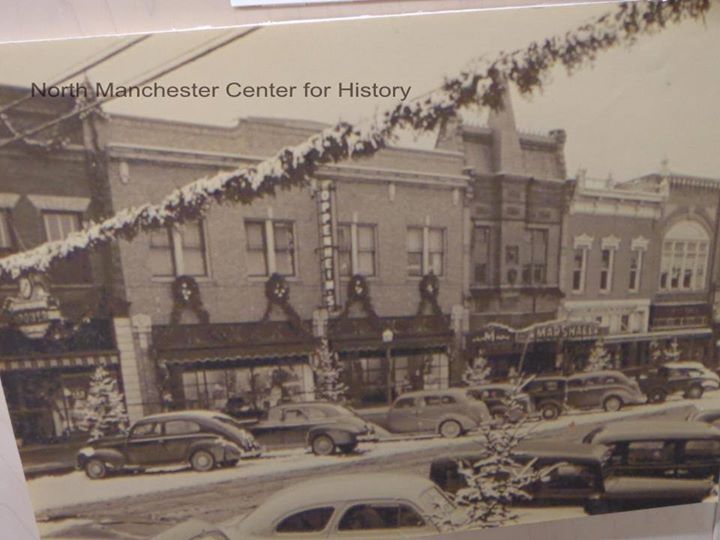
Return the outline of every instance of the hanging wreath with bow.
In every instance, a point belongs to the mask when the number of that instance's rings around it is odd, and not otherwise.
[[[265,312],[261,321],[268,321],[270,317],[273,305],[278,306],[283,312],[293,327],[304,333],[308,333],[300,317],[290,303],[289,299],[290,295],[289,285],[285,277],[277,273],[273,273],[268,279],[265,284],[265,295],[268,301]]]
[[[419,283],[420,302],[418,308],[417,315],[422,315],[427,305],[429,305],[434,315],[440,316],[442,315],[442,311],[439,305],[438,299],[440,288],[439,278],[431,271],[431,272],[423,276]]]
[[[356,274],[349,280],[347,288],[347,301],[344,309],[341,315],[342,318],[347,318],[350,308],[355,304],[359,304],[366,315],[379,325],[379,320],[371,301],[370,294],[369,285],[365,276]]]
[[[184,275],[176,277],[171,286],[171,291],[174,304],[171,314],[170,319],[171,324],[175,325],[180,323],[182,312],[186,309],[190,309],[196,316],[199,322],[205,324],[209,323],[209,313],[204,307],[197,281],[191,276]]]

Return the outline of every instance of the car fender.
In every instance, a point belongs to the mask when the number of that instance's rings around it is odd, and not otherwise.
[[[479,424],[474,420],[466,415],[455,413],[449,413],[438,418],[436,422],[436,431],[440,432],[439,431],[440,427],[443,422],[450,420],[458,422],[462,427],[464,431],[472,430],[477,428]]]
[[[319,435],[326,435],[333,439],[334,443],[339,445],[346,444],[353,444],[357,442],[357,433],[353,430],[348,429],[337,426],[315,426],[308,431],[307,440],[308,446],[314,438]]]
[[[222,462],[224,459],[225,448],[224,450],[224,443],[236,444],[221,438],[217,438],[213,439],[202,439],[191,443],[186,454],[186,461],[189,461],[192,455],[199,450],[204,450],[210,452],[217,462]]]
[[[127,461],[123,453],[118,450],[110,448],[105,448],[95,449],[91,447],[80,449],[77,455],[77,463],[79,468],[84,468],[85,464],[91,459],[99,459],[103,461],[108,468],[117,470],[126,465]]]

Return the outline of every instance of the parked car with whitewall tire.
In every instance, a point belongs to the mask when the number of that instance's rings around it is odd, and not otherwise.
[[[619,371],[608,370],[595,372],[579,373],[568,377],[567,384],[567,405],[572,408],[581,409],[603,408],[606,412],[617,412],[625,406],[644,403],[646,400],[637,382]]]
[[[435,536],[440,532],[428,516],[451,515],[457,508],[432,482],[419,476],[385,473],[371,473],[360,475],[342,475],[303,482],[277,492],[272,495],[248,515],[239,517],[219,525],[213,525],[194,520],[176,526],[155,537],[154,540],[266,540],[282,538],[301,538],[307,540],[342,538],[357,540],[381,540]]]
[[[127,432],[119,435],[90,440],[77,454],[76,461],[78,468],[83,470],[90,479],[100,479],[112,472],[138,470],[143,470],[150,467],[186,463],[199,472],[205,472],[217,467],[236,465],[240,459],[260,456],[261,448],[254,438],[234,419],[224,414],[213,411],[178,411],[147,416],[134,423]]]
[[[260,443],[267,447],[308,446],[315,455],[328,455],[338,452],[345,454],[352,453],[360,442],[376,441],[381,431],[378,427],[360,417],[353,411],[338,404],[322,401],[309,402],[287,403],[270,408],[265,418],[254,424],[247,424],[246,427]]]
[[[487,406],[482,402],[469,397],[464,389],[446,389],[444,390],[429,390],[410,392],[403,394],[396,399],[388,411],[385,423],[391,433],[419,433],[423,432],[436,433],[446,438],[456,438],[485,424],[490,423],[492,419]]]

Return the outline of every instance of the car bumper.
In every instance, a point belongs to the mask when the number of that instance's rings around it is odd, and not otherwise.
[[[374,434],[370,434],[358,435],[356,438],[358,442],[375,442],[379,441],[380,437],[378,435],[373,433]]]

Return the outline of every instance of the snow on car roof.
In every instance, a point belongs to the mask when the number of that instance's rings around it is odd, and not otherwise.
[[[619,376],[626,377],[625,373],[615,370],[601,370],[598,371],[579,373],[569,376],[568,379],[581,378],[593,377],[602,376]]]
[[[218,411],[206,410],[185,410],[183,411],[176,411],[154,414],[143,417],[140,421],[163,420],[174,418],[190,418],[194,417],[199,418],[210,418],[215,419],[219,417],[227,417],[227,415]]]
[[[404,474],[371,473],[367,474],[349,474],[304,481],[277,492],[269,497],[255,510],[238,524],[243,531],[257,531],[273,525],[276,520],[298,509],[327,505],[334,506],[347,501],[386,500],[402,499],[420,503],[419,496],[428,490],[436,487],[432,481],[421,476]]]
[[[701,439],[720,438],[720,430],[706,423],[687,421],[661,421],[631,421],[619,422],[607,425],[592,439],[592,443],[601,443],[631,441],[644,441],[679,438],[684,439]]]
[[[421,390],[402,393],[398,398],[413,397],[442,394],[449,395],[457,395],[465,397],[467,388],[446,388],[448,389],[432,390]]]

